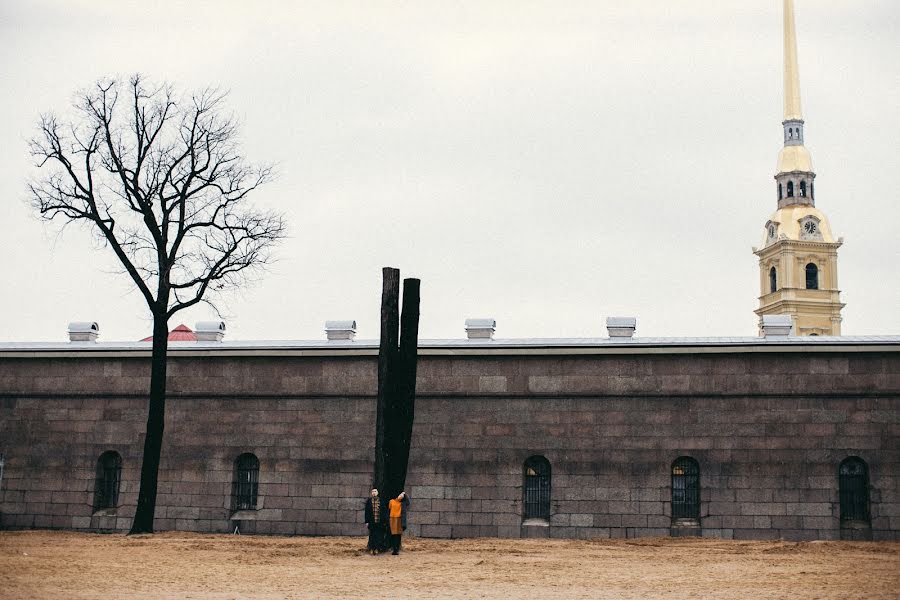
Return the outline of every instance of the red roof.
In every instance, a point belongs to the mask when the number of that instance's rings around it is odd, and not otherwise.
[[[172,342],[175,341],[197,341],[197,335],[184,324],[180,324],[168,333],[168,341]],[[153,339],[153,335],[140,340],[142,342],[151,342]]]

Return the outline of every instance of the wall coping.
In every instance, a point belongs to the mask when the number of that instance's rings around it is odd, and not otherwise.
[[[900,336],[801,336],[784,338],[736,337],[605,338],[568,338],[419,340],[419,356],[523,356],[630,354],[686,354],[900,352]],[[309,340],[237,341],[221,342],[169,342],[169,357],[290,356],[316,356],[337,357],[374,356],[378,354],[379,342],[375,340]],[[0,342],[0,358],[85,358],[118,357],[141,358],[151,356],[150,342]]]

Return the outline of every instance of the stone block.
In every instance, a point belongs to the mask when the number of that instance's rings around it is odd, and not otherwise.
[[[440,499],[445,498],[445,493],[448,488],[445,486],[426,486],[413,486],[410,491],[411,498],[417,498]]]
[[[480,376],[478,379],[478,391],[482,393],[502,393],[507,391],[507,378],[503,376]]]
[[[702,533],[703,537],[707,537],[721,539],[734,539],[734,534],[733,530],[729,529],[711,529],[703,528]]]
[[[434,511],[443,513],[446,512],[453,512],[457,511],[458,507],[458,501],[454,500],[431,500],[431,509]]]
[[[835,529],[839,528],[839,520],[832,517],[814,516],[805,516],[801,518],[802,520],[802,528],[807,530],[828,529]]]
[[[83,516],[81,517],[72,517],[71,522],[73,528],[78,529],[91,529],[91,517],[87,516],[87,517]]]
[[[798,515],[806,517],[812,517],[816,516],[825,517],[830,517],[832,514],[832,506],[830,503],[818,502],[805,502],[807,503],[786,504],[786,514],[793,515]]]
[[[628,528],[648,528],[648,519],[647,515],[633,514],[622,515],[622,526]]]
[[[465,525],[453,525],[451,528],[451,537],[456,538],[465,538],[480,537],[485,526]]]
[[[421,527],[421,537],[442,538],[451,538],[451,525],[427,525],[423,524]]]
[[[443,525],[472,525],[472,513],[448,512],[439,513],[439,523]]]
[[[737,540],[778,540],[781,536],[781,531],[770,529],[750,529],[734,529],[733,534],[733,538]]]
[[[570,517],[570,522],[571,526],[576,527],[593,527],[594,523],[594,515],[590,514],[571,514]]]
[[[595,514],[593,521],[594,526],[608,528],[614,528],[621,527],[623,515],[619,514]]]
[[[766,503],[760,502],[745,502],[739,503],[740,509],[740,514],[744,515],[763,516],[783,515],[787,514],[787,505],[783,503],[778,503],[770,502]]]

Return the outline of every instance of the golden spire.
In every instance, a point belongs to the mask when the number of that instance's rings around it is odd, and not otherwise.
[[[784,120],[802,120],[802,116],[799,81],[799,73],[793,0],[784,0]]]
[[[778,174],[796,172],[813,172],[812,160],[809,152],[804,145],[804,124],[801,107],[795,21],[793,0],[784,0],[784,119],[782,123],[784,130],[784,148],[779,152],[778,167]]]

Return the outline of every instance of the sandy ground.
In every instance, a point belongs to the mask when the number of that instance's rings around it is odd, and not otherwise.
[[[0,532],[0,599],[60,598],[201,599],[261,598],[500,598],[504,599],[587,598],[843,599],[900,598],[900,543],[792,542],[743,542],[662,538],[631,540],[563,541],[478,539],[448,541],[406,538],[400,556],[365,554],[363,538],[330,538],[239,536],[166,533],[149,536],[96,535],[61,532]]]

